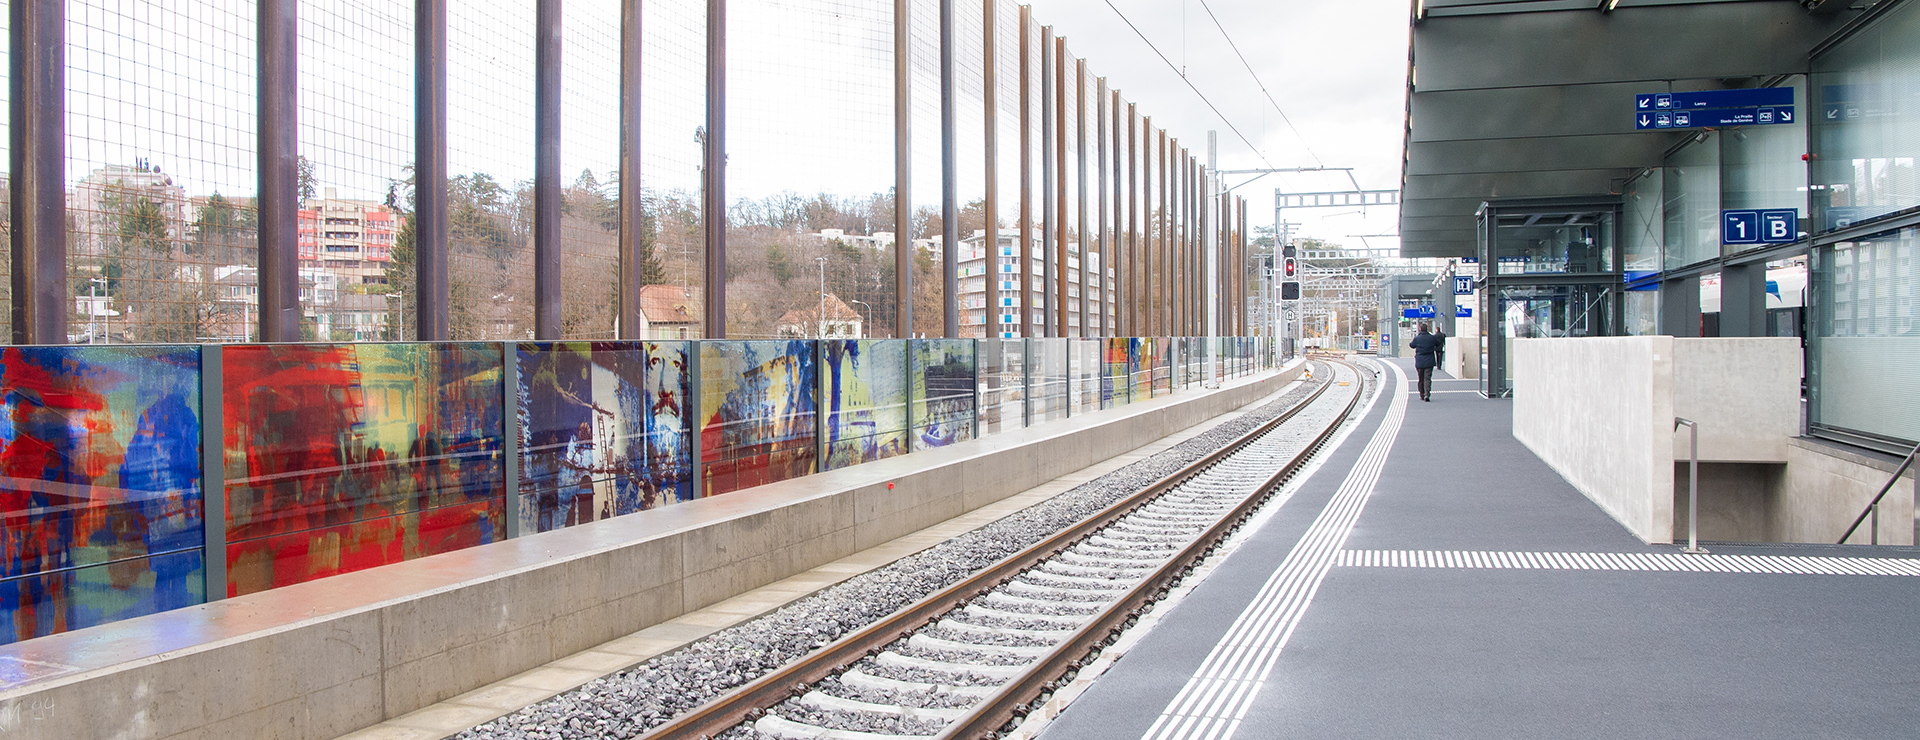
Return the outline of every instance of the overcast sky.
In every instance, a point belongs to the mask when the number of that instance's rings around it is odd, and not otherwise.
[[[1067,36],[1067,47],[1168,129],[1199,152],[1208,130],[1218,130],[1221,169],[1351,166],[1362,188],[1399,189],[1409,32],[1407,0],[1181,0],[1097,0],[1033,0],[1035,18]],[[1389,234],[1397,232],[1397,209],[1373,208],[1363,217],[1355,208],[1287,212],[1286,220],[1303,223],[1300,234],[1361,246],[1354,234]],[[1252,225],[1271,225],[1274,186],[1296,193],[1351,189],[1352,183],[1339,173],[1273,175],[1233,191],[1248,198]],[[1294,126],[1289,129],[1208,15],[1210,8]],[[1225,115],[1225,122],[1128,26],[1122,13]],[[1368,239],[1375,246],[1398,247],[1398,239]],[[1229,122],[1254,145],[1250,147],[1228,127]],[[1228,177],[1229,186],[1247,178]]]

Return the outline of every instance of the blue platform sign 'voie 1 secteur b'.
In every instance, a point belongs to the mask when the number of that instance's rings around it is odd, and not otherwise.
[[[1798,240],[1798,211],[1794,209],[1748,210],[1726,210],[1722,212],[1722,243],[1730,245],[1791,243]]]

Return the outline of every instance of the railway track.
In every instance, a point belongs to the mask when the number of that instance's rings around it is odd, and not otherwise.
[[[1343,361],[1333,361],[1334,378],[1291,409],[1219,449],[1088,518],[945,589],[644,734],[646,740],[788,738],[835,738],[842,740],[993,737],[1009,729],[1176,584],[1328,440],[1362,400],[1370,372]]]

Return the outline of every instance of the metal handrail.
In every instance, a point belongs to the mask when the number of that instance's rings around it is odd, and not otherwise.
[[[1698,472],[1699,468],[1698,445],[1698,426],[1696,422],[1675,416],[1675,428],[1684,425],[1690,429],[1689,509],[1689,545],[1681,551],[1690,554],[1706,554],[1709,550],[1699,547],[1697,534],[1698,526]]]
[[[1863,522],[1871,515],[1875,520],[1871,536],[1871,544],[1878,545],[1878,509],[1883,497],[1888,494],[1898,480],[1914,463],[1916,455],[1920,455],[1920,443],[1913,448],[1868,505],[1854,521],[1843,536],[1839,540],[1837,544],[1845,544]]]

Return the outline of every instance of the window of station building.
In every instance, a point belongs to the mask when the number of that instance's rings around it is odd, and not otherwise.
[[[1718,131],[1703,131],[1696,135],[1693,141],[1668,156],[1664,162],[1662,182],[1664,224],[1663,228],[1664,264],[1668,270],[1720,257],[1721,157]]]
[[[1828,231],[1920,206],[1920,98],[1914,93],[1920,89],[1920,6],[1908,2],[1889,11],[1814,60],[1809,112],[1815,120],[1810,138],[1813,155],[1813,225],[1820,231]]]
[[[1920,301],[1914,296],[1920,277],[1920,227],[1909,227],[1839,244],[1814,252],[1811,269],[1811,315],[1808,320],[1808,376],[1811,425],[1818,429],[1859,436],[1869,442],[1886,442],[1891,450],[1920,441],[1920,381],[1910,369],[1920,365]]]
[[[1802,215],[1806,214],[1808,169],[1804,157],[1807,142],[1805,117],[1801,117],[1790,123],[1738,127],[1723,131],[1719,137],[1721,152],[1721,209],[1794,209]],[[1806,101],[1805,79],[1804,75],[1793,75],[1787,84],[1776,86],[1793,88],[1795,101]],[[1725,248],[1728,253],[1740,251],[1743,247],[1731,245]]]
[[[1587,274],[1613,272],[1616,268],[1614,241],[1615,214],[1610,211],[1577,211],[1571,212],[1499,215],[1496,235],[1499,274]]]

